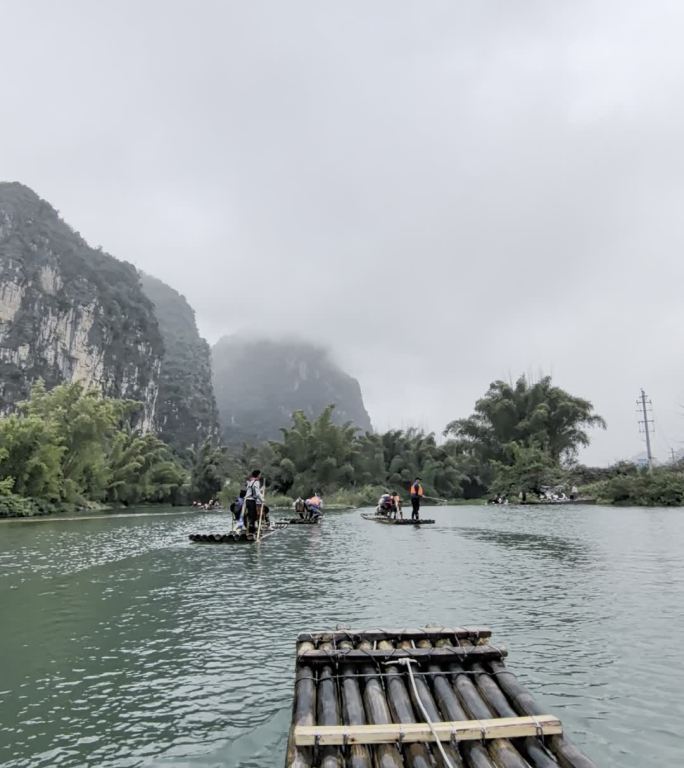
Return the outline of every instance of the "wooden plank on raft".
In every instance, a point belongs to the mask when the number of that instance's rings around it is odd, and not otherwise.
[[[396,723],[367,725],[317,726],[294,726],[294,743],[299,746],[322,745],[366,744],[364,745],[405,742],[463,741],[473,741],[532,736],[546,736],[562,734],[562,723],[553,715],[540,715],[535,717],[516,717],[475,720],[440,722],[434,722],[432,726],[437,736],[437,740],[428,723]]]
[[[489,645],[463,647],[459,646],[449,646],[429,648],[387,649],[361,649],[307,650],[298,652],[298,660],[311,664],[319,664],[389,662],[404,658],[410,658],[419,661],[455,661],[462,662],[475,661],[480,662],[500,660],[507,655],[506,649]]]
[[[332,631],[319,631],[300,633],[297,638],[298,642],[308,641],[313,642],[325,641],[330,642],[362,638],[371,642],[385,640],[428,640],[451,639],[455,637],[462,639],[482,639],[491,637],[492,631],[488,626],[473,626],[471,627],[436,627],[393,629],[377,629],[365,630],[343,629]]]

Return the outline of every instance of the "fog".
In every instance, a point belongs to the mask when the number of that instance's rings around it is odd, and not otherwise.
[[[467,415],[493,379],[550,373],[556,384],[591,400],[609,424],[582,456],[589,463],[605,463],[643,451],[634,403],[642,386],[654,401],[655,453],[664,461],[684,438],[684,361],[679,348],[683,316],[684,242],[683,45],[684,5],[680,2],[445,1],[237,2],[0,0],[2,87],[0,91],[0,179],[22,181],[52,203],[88,241],[173,285],[194,305],[201,332],[210,340],[243,329],[269,334],[295,334],[329,346],[338,362],[359,379],[375,428],[416,425],[440,432],[450,419]]]

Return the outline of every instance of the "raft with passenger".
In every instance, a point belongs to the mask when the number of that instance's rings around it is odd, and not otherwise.
[[[456,768],[597,768],[565,737],[560,720],[540,707],[504,665],[505,649],[492,643],[489,627],[428,627],[419,629],[302,632],[297,638],[293,705],[285,768],[374,768],[431,767]]]
[[[221,544],[250,544],[265,540],[277,531],[287,527],[288,523],[284,521],[277,521],[272,523],[267,527],[262,528],[261,533],[250,533],[244,528],[234,529],[227,532],[219,533],[215,532],[205,533],[190,533],[188,539],[194,543]]]
[[[323,502],[320,494],[316,493],[312,497],[305,499],[298,497],[293,504],[293,509],[297,516],[290,519],[288,524],[297,525],[318,525],[321,519]]]
[[[432,519],[420,518],[418,519],[390,517],[385,514],[380,514],[376,513],[361,513],[361,517],[365,519],[385,524],[394,525],[419,525],[434,524],[436,520]]]

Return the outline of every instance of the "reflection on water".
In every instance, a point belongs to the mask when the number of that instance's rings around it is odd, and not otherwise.
[[[510,648],[509,664],[550,711],[560,714],[573,738],[602,766],[680,765],[684,757],[679,725],[684,717],[683,676],[675,639],[682,629],[684,515],[680,511],[585,508],[519,510],[460,507],[434,509],[435,527],[421,529],[385,527],[361,520],[357,512],[330,514],[320,528],[297,526],[277,533],[260,547],[191,545],[186,534],[227,524],[218,513],[193,513],[181,516],[0,525],[0,609],[3,619],[3,652],[0,662],[0,766],[229,766],[269,768],[282,765],[293,689],[293,641],[297,631],[345,624],[356,627],[463,623],[492,625],[497,640]]]
[[[460,526],[457,532],[467,537],[494,544],[509,549],[519,550],[526,555],[548,557],[569,565],[579,565],[590,562],[595,559],[590,546],[584,542],[553,535],[542,533],[476,528]]]

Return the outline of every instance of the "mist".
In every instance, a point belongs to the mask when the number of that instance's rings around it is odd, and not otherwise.
[[[467,415],[492,380],[551,374],[556,384],[592,401],[609,426],[581,456],[585,462],[604,464],[642,452],[635,402],[642,386],[654,402],[656,456],[665,461],[684,438],[684,361],[678,347],[682,327],[684,154],[682,147],[684,51],[681,45],[684,5],[674,2],[527,2],[345,2],[92,2],[0,0],[2,89],[0,132],[0,178],[20,181],[51,202],[87,240],[181,290],[195,309],[200,330],[212,344],[223,334],[248,333],[305,338],[326,346],[348,372],[358,378],[375,428],[418,426],[440,432],[449,420]]]

